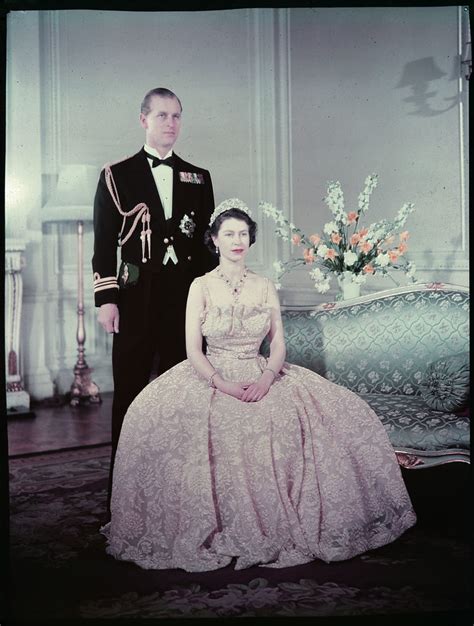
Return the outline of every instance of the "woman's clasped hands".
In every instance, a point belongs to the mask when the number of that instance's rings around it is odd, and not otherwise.
[[[273,381],[274,377],[271,371],[265,369],[264,371],[258,380],[253,382],[233,382],[222,379],[219,376],[219,380],[215,380],[215,384],[217,389],[244,402],[256,402],[262,399],[268,392]]]

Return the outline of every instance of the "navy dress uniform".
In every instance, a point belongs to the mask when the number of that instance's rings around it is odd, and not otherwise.
[[[94,250],[93,261],[95,306],[114,302],[119,308],[119,332],[114,334],[112,358],[114,387],[112,414],[112,454],[109,487],[109,504],[111,491],[113,463],[123,420],[130,403],[149,382],[155,360],[158,355],[157,373],[160,374],[186,358],[185,339],[185,309],[189,287],[194,278],[214,268],[218,263],[204,244],[203,238],[214,208],[213,188],[209,172],[183,160],[174,153],[164,166],[155,162],[156,157],[142,149],[132,157],[104,167],[100,175],[94,203]],[[152,170],[156,166],[160,167],[172,166],[172,215],[167,219],[170,207],[164,207]],[[117,247],[121,250],[120,268],[117,275]]]

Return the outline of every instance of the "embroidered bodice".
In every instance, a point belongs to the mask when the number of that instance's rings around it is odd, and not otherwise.
[[[238,302],[234,304],[218,305],[214,303],[209,287],[207,276],[199,278],[205,297],[206,304],[201,316],[202,335],[206,338],[208,356],[225,356],[239,359],[256,357],[259,352],[260,345],[270,329],[271,321],[271,307],[265,302],[269,284],[265,283],[259,304]]]
[[[212,305],[205,310],[202,316],[202,333],[206,337],[208,356],[217,356],[225,354],[237,358],[251,358],[257,356],[261,344],[270,329],[271,309],[268,305],[252,305],[237,304],[224,307]]]

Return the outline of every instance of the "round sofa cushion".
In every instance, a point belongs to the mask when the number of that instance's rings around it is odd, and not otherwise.
[[[467,406],[469,398],[470,380],[469,353],[460,353],[455,355],[444,357],[428,364],[426,371],[420,386],[424,401],[430,408],[441,411],[448,411],[453,412],[462,410]]]

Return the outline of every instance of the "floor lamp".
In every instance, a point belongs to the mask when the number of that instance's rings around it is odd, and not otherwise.
[[[75,407],[84,402],[91,403],[101,403],[100,390],[91,377],[92,370],[87,364],[85,357],[85,341],[86,337],[84,319],[84,292],[83,245],[84,223],[92,221],[92,203],[98,179],[99,169],[93,166],[81,164],[71,164],[61,168],[56,189],[43,209],[42,216],[42,224],[55,223],[59,228],[61,224],[75,223],[77,235],[77,324],[76,337],[78,357],[73,371],[74,379],[70,389],[70,404]]]

